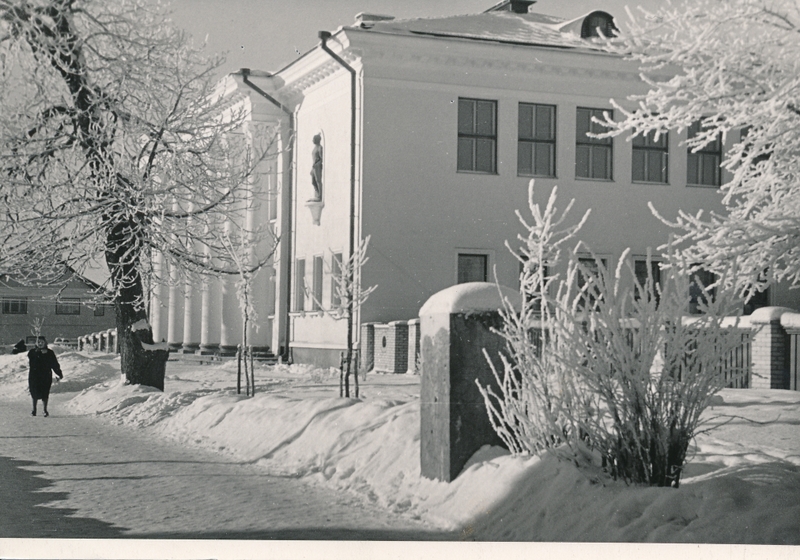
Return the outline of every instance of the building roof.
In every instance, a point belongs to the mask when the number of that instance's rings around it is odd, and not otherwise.
[[[591,48],[591,41],[581,38],[581,31],[584,21],[590,14],[572,20],[536,13],[519,14],[507,11],[491,11],[485,13],[433,18],[420,18],[399,20],[389,19],[384,16],[372,16],[360,17],[352,28],[394,35],[445,37],[518,44],[567,48]]]

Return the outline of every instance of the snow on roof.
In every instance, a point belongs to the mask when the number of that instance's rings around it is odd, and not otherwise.
[[[487,12],[487,13],[452,16],[437,18],[420,18],[401,20],[363,22],[356,26],[361,29],[381,33],[400,35],[414,35],[458,38],[509,43],[572,48],[581,47],[586,48],[592,44],[581,38],[579,25],[576,32],[574,22],[583,21],[583,17],[572,20],[537,13],[519,14],[511,12]]]

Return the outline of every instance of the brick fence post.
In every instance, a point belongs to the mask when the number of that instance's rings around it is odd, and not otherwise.
[[[753,330],[752,349],[752,370],[750,387],[756,389],[789,389],[788,383],[787,338],[786,333],[781,325],[781,317],[784,313],[793,312],[793,310],[785,307],[764,307],[753,312],[750,317],[750,322]]]
[[[793,391],[800,391],[800,313],[784,313],[781,317],[781,326],[784,328],[789,339],[789,384],[788,388]]]
[[[502,368],[497,354],[506,348],[505,340],[491,329],[502,327],[502,318],[498,310],[503,307],[502,296],[517,305],[520,297],[516,291],[501,286],[502,297],[495,284],[475,282],[455,285],[432,296],[420,309],[421,355],[422,370],[420,398],[421,434],[421,474],[427,478],[450,481],[456,478],[472,455],[484,445],[504,446],[502,441],[492,427],[476,381],[483,386],[491,385],[499,392],[495,378],[483,353],[485,348],[497,368]]]

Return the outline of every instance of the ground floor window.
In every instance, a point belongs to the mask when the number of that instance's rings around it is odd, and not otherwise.
[[[312,309],[317,311],[322,309],[323,274],[323,256],[315,256],[313,262],[313,279],[312,288],[313,292],[312,305]]]
[[[66,298],[56,302],[56,306],[55,311],[56,315],[80,315],[80,310],[81,306],[80,299]]]
[[[580,298],[579,308],[595,307],[598,301],[602,301],[601,280],[600,276],[607,267],[607,258],[582,257],[578,259],[580,265],[577,276],[577,282],[579,290],[584,291]]]
[[[305,279],[305,259],[297,259],[295,265],[295,287],[294,310],[300,312],[305,310],[305,290],[306,286]]]
[[[638,285],[647,294],[648,267],[648,263],[647,259],[636,259],[634,263],[634,271]],[[649,274],[653,284],[653,293],[657,303],[660,297],[659,287],[661,283],[661,271],[660,262],[652,260],[649,263]],[[640,299],[643,295],[637,286],[635,298]]]
[[[2,314],[27,314],[27,298],[10,298],[4,297],[2,300]]]
[[[692,273],[692,280],[690,286],[690,299],[689,312],[692,314],[697,314],[701,312],[700,308],[701,304],[707,304],[705,294],[705,290],[712,299],[716,296],[716,289],[713,285],[718,281],[719,277],[713,272],[700,268]]]
[[[486,282],[488,279],[488,255],[476,253],[459,253],[457,265],[457,283],[478,282]]]
[[[335,253],[332,255],[331,278],[331,307],[335,309],[341,307],[341,294],[340,279],[343,273],[343,257],[342,253]]]

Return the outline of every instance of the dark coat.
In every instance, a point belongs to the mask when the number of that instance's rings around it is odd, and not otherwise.
[[[54,352],[49,348],[42,352],[38,349],[34,349],[28,352],[28,357],[30,366],[29,373],[29,388],[32,398],[37,399],[48,399],[52,381],[52,371],[60,378],[63,378],[60,366]]]
[[[12,350],[12,354],[17,354],[22,353],[27,351],[27,348],[25,343],[24,340],[20,340],[13,348]]]

